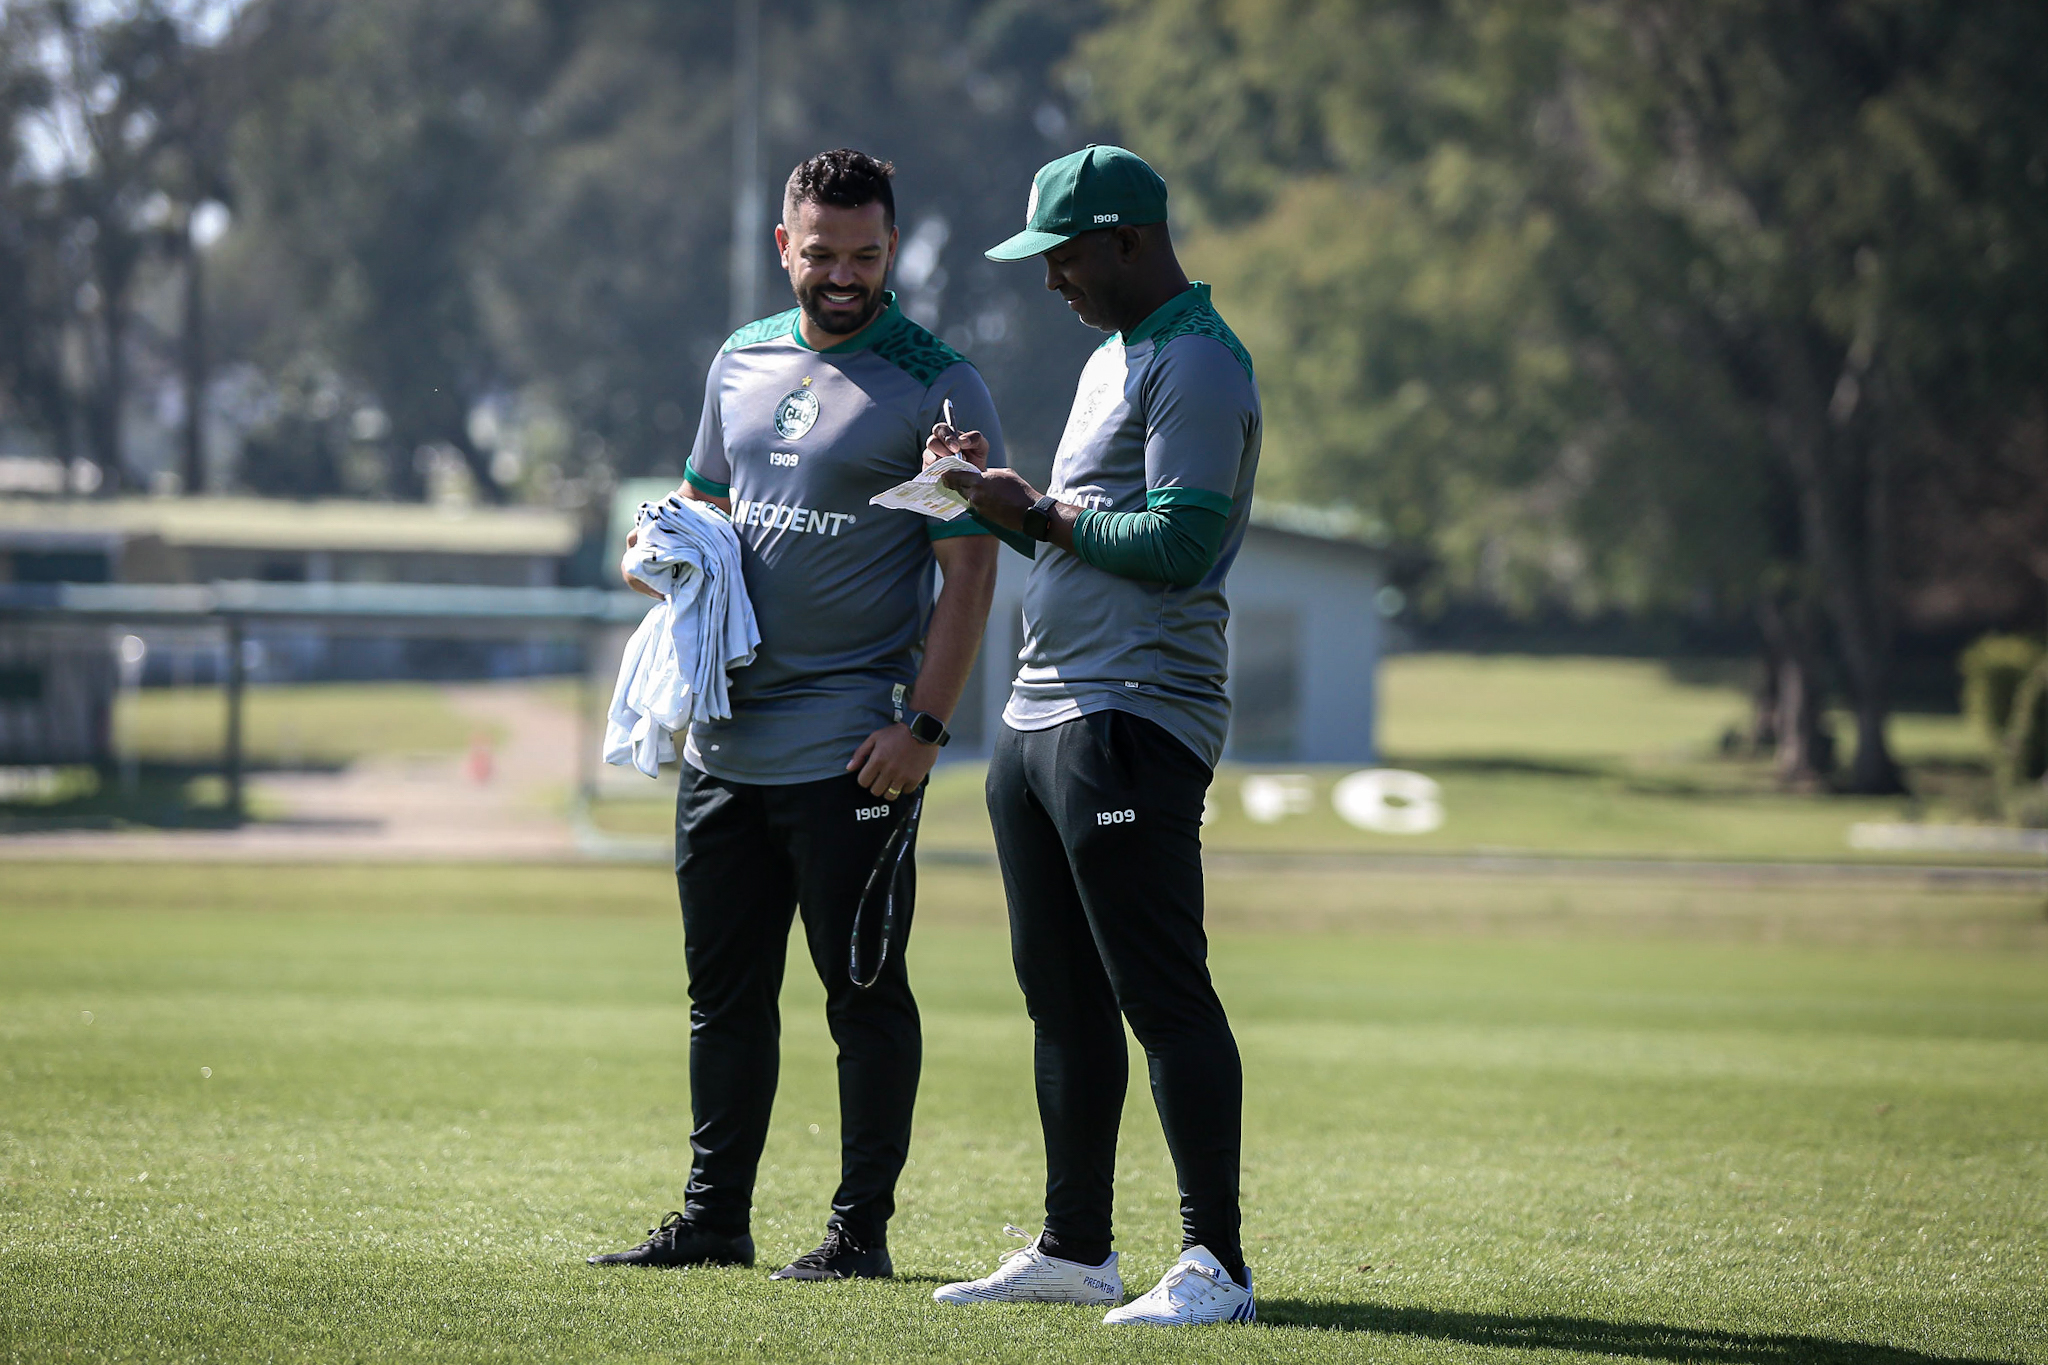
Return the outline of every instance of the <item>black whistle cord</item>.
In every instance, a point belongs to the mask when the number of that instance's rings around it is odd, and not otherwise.
[[[878,980],[887,962],[896,920],[901,868],[912,847],[922,808],[925,785],[921,784],[907,803],[872,866],[853,920],[849,953],[849,974],[852,984],[859,989],[871,988]],[[880,949],[873,971],[864,976],[861,969],[861,947],[864,923],[879,894],[881,901]]]

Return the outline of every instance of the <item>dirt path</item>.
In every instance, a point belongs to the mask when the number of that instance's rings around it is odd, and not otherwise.
[[[446,687],[445,694],[466,723],[500,738],[460,756],[433,758],[373,757],[337,773],[263,774],[250,779],[252,805],[268,817],[235,830],[125,831],[55,831],[0,838],[0,859],[266,860],[297,861],[515,860],[548,861],[578,856],[578,843],[564,808],[576,782],[580,737],[574,714],[519,684],[466,684]]]

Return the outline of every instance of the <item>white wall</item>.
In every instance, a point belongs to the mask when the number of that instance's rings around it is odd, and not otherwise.
[[[1283,756],[1300,762],[1375,762],[1376,672],[1382,645],[1382,624],[1374,599],[1383,582],[1377,558],[1363,549],[1253,526],[1227,583],[1232,610],[1232,697],[1245,672],[1239,665],[1243,650],[1236,637],[1252,614],[1263,609],[1296,613],[1298,653],[1295,669],[1297,718],[1292,752]]]

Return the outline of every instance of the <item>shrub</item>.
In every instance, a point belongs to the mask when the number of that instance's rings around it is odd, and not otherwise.
[[[2039,778],[2048,768],[2048,651],[2031,638],[2012,635],[1985,635],[1969,647],[1961,657],[1965,711],[1992,740],[2002,784],[2012,796],[2017,785]],[[2016,700],[2027,713],[2015,722]]]

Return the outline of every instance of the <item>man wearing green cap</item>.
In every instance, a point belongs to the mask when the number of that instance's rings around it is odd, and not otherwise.
[[[997,261],[1043,257],[1047,282],[1087,325],[1112,333],[1086,364],[1045,494],[1007,468],[945,475],[945,482],[968,496],[974,517],[1034,559],[1023,602],[1027,638],[986,783],[1012,925],[1013,958],[1035,1028],[1037,1095],[1048,1154],[1045,1230],[986,1278],[937,1289],[939,1302],[1075,1302],[1111,1306],[1106,1323],[1186,1324],[1252,1320],[1255,1308],[1240,1245],[1238,1183],[1243,1078],[1235,1042],[1207,971],[1199,832],[1205,793],[1227,734],[1225,578],[1245,535],[1261,438],[1260,404],[1248,354],[1176,260],[1166,223],[1166,185],[1144,161],[1122,148],[1093,146],[1047,165],[1033,178],[1025,231],[986,253]],[[1127,1080],[1123,1018],[1142,1044],[1182,1199],[1183,1250],[1156,1288],[1126,1306],[1110,1233],[1115,1147]],[[980,444],[939,427],[927,450],[985,464]]]

